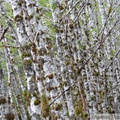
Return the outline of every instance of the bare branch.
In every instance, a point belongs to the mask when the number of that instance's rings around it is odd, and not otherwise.
[[[120,52],[120,48],[116,53],[112,59],[108,64],[105,69],[105,73],[106,73],[109,67],[113,62]]]
[[[65,90],[52,101],[49,105],[50,106],[59,98],[67,91],[73,86],[74,86],[77,81],[75,81],[72,85]]]
[[[119,21],[120,20],[116,21],[112,28],[111,28],[106,36],[103,36],[105,37],[101,40],[100,44],[93,53],[88,59],[82,66],[83,67],[80,67],[79,71],[80,71],[84,68],[87,63],[88,65],[88,61],[89,62],[91,58],[93,58],[98,49],[101,47],[107,38],[111,33],[114,28]]]
[[[84,68],[86,64],[88,64],[91,58],[93,58],[98,49],[101,47],[107,38],[109,36],[116,25],[118,21],[116,21],[112,28],[111,28],[106,36],[101,40],[100,44],[93,53],[88,59],[82,66],[83,67],[80,67],[79,71],[80,71]],[[60,97],[73,86],[79,81],[75,81],[70,87],[65,90],[52,101],[49,105],[50,106]]]
[[[3,43],[2,47],[4,47],[11,48],[9,47],[14,48],[21,48],[18,46],[8,45],[4,45]]]
[[[8,29],[8,28],[9,27],[5,28],[0,37],[0,42],[4,37],[4,36]]]

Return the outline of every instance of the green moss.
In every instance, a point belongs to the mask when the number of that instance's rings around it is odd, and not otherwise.
[[[25,90],[22,94],[24,98],[26,95],[27,97],[27,94]]]
[[[35,47],[33,47],[32,50],[32,52],[36,53],[37,52],[37,48]]]
[[[37,97],[37,93],[36,94],[35,92],[31,94],[35,97]]]
[[[85,118],[85,113],[82,105],[82,101],[81,100],[77,100],[76,102],[75,100],[75,106],[74,110],[76,118],[80,118],[81,116],[82,120],[86,119]]]
[[[62,10],[64,10],[65,6],[61,5],[59,5],[59,9]]]
[[[35,3],[31,3],[27,6],[29,7],[33,7],[37,5]]]
[[[18,15],[15,16],[14,19],[16,22],[21,21],[23,20],[23,16],[18,14]]]
[[[25,91],[22,93],[23,97],[30,98],[31,97],[31,93],[29,91]]]
[[[43,30],[41,30],[41,35],[45,34],[45,31]]]
[[[12,85],[11,84],[11,82],[8,82],[8,86]]]
[[[37,14],[38,12],[39,14],[40,9],[38,6],[36,9]]]
[[[78,106],[75,106],[75,114],[77,118],[82,112],[82,108]]]
[[[29,43],[27,44],[26,44],[20,47],[20,49],[21,51],[30,49],[31,48],[31,44]]]
[[[113,96],[109,96],[108,100],[109,98],[109,101],[114,101],[114,97]]]
[[[30,49],[31,45],[30,47],[30,43],[27,44],[21,47],[24,47],[26,49]]]
[[[5,104],[6,103],[6,99],[4,98],[0,98],[0,104]]]
[[[81,95],[80,94],[79,89],[75,94],[74,92],[75,96]]]
[[[33,14],[31,14],[30,16],[29,14],[29,19],[32,19],[33,18]]]
[[[29,92],[27,92],[27,97],[30,98],[31,97],[31,93]]]
[[[48,77],[49,79],[53,79],[54,76],[53,73],[50,74],[45,77]]]
[[[38,50],[38,54],[42,56],[46,54],[47,52],[46,48],[42,48]]]
[[[34,104],[35,105],[39,105],[40,104],[40,100],[39,99],[35,99]]]
[[[62,103],[58,104],[55,105],[55,110],[58,111],[62,109]]]
[[[59,33],[60,31],[60,29],[56,27],[55,30],[56,33]]]
[[[36,16],[36,19],[39,20],[41,19],[42,14],[38,15],[40,16]]]
[[[30,100],[28,100],[27,99],[26,104],[27,107],[30,106]]]
[[[92,99],[90,100],[96,100],[96,96],[89,97]]]
[[[74,24],[72,23],[70,24],[69,25],[70,29],[73,29],[74,28]]]
[[[50,86],[52,87],[48,86],[50,87],[47,87],[47,91],[51,92],[49,91],[54,90],[54,87]]]
[[[41,106],[40,104],[42,115],[45,119],[49,114],[49,105],[47,96],[44,94],[42,95],[40,101],[41,99]]]
[[[13,113],[9,113],[5,115],[6,119],[9,120],[14,120],[15,118],[15,117]]]
[[[27,15],[23,18],[25,18],[25,20],[29,20],[29,15]]]
[[[41,80],[44,81],[45,79],[45,77],[42,77]]]
[[[32,7],[32,4],[29,4],[28,7]]]
[[[63,33],[64,32],[63,29],[60,29],[60,32]]]
[[[62,87],[67,85],[67,82],[65,81],[62,82]]]
[[[115,113],[114,108],[113,110],[110,106],[108,109],[108,111],[110,114],[114,114]]]
[[[104,99],[104,91],[101,91],[100,94],[100,98],[102,102]]]
[[[53,113],[52,120],[58,120],[57,116],[58,115],[54,114]]]
[[[70,61],[65,61],[65,64],[68,65],[70,64]]]
[[[117,97],[118,102],[120,102],[120,96]]]
[[[17,4],[20,6],[22,6],[22,2],[20,0]]]
[[[26,52],[22,52],[22,55],[21,56],[23,60],[25,57],[30,57],[31,55],[31,54]]]
[[[30,107],[30,103],[31,93],[29,91],[25,91],[24,94],[24,99],[26,103],[27,108],[29,105]]]
[[[24,60],[23,64],[26,65],[32,65],[32,60]]]
[[[85,113],[83,109],[82,105],[77,105],[79,106],[75,106],[75,114],[77,118],[81,117],[82,119],[83,120],[85,119]]]
[[[93,76],[99,76],[100,74],[100,72],[95,72],[94,71]]]
[[[55,10],[56,6],[54,5],[52,5],[52,9]]]

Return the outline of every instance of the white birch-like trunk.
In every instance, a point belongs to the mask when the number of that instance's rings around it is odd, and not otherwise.
[[[31,93],[30,98],[29,97],[27,102],[28,106],[28,109],[29,113],[32,118],[32,119],[36,120],[40,118],[39,113],[40,115],[40,112],[37,107],[32,103],[34,103],[34,99],[35,97],[33,95],[36,90],[36,86],[34,82],[36,80],[34,79],[35,73],[33,69],[32,60],[30,45],[30,39],[25,28],[24,17],[23,15],[24,9],[22,9],[22,3],[23,5],[22,1],[23,2],[22,0],[20,4],[20,1],[13,0],[15,1],[11,1],[11,5],[13,10],[14,18],[14,19],[16,23],[16,27],[18,39],[20,44],[21,48],[20,50],[23,64],[24,64],[24,68],[27,82],[27,88],[30,95]]]
[[[5,119],[7,114],[9,114],[10,110],[10,106],[8,102],[8,97],[7,90],[5,86],[4,75],[3,76],[3,71],[0,67],[0,119],[3,120]]]
[[[67,25],[66,20],[63,19],[61,22],[60,19],[61,18],[64,16],[63,12],[64,14],[64,9],[59,9],[65,6],[61,3],[63,2],[62,0],[56,1],[52,0],[50,1],[51,6],[53,21],[54,27],[55,25],[56,35],[56,43],[58,54],[57,53],[59,63],[60,71],[59,69],[60,74],[60,78],[58,79],[60,79],[62,84],[63,90],[67,90],[70,86],[72,83],[71,78],[69,76],[69,70],[67,69],[70,69],[66,66],[67,56],[67,54],[69,58],[69,53],[67,49],[68,48],[64,49],[64,45],[67,45],[66,36],[65,34],[68,34],[66,33],[67,29]],[[64,118],[67,119],[69,119],[73,117],[74,113],[73,99],[72,98],[71,91],[66,91],[65,94],[65,99],[68,111],[69,117],[68,116],[67,117],[65,112],[63,113],[65,113]],[[65,25],[61,23],[64,22],[65,24]],[[65,58],[66,60],[66,61],[64,60]],[[65,117],[66,116],[66,118]]]
[[[19,75],[14,74],[14,71],[18,71],[19,68],[11,62],[14,58],[10,53],[10,49],[5,46],[8,46],[4,43],[5,51],[5,55],[6,64],[8,72],[8,82],[12,85],[9,88],[9,94],[11,98],[11,102],[14,102],[12,98],[14,98],[16,102],[13,110],[17,120],[18,118],[17,110],[20,111],[20,115],[23,120],[26,119],[36,120],[40,119],[45,120],[53,119],[58,120],[62,120],[87,119],[95,113],[113,113],[118,111],[115,105],[119,103],[120,96],[119,94],[120,90],[119,86],[120,86],[120,71],[119,40],[119,26],[120,22],[115,24],[116,21],[119,20],[119,1],[101,0],[63,0],[51,0],[45,4],[49,7],[48,8],[41,5],[42,1],[36,0],[9,0],[13,10],[14,21],[15,21],[17,35],[18,39],[17,43],[20,53],[24,70],[26,81],[22,80]],[[23,105],[20,97],[21,89],[24,97],[23,100]],[[29,110],[30,118],[26,118],[26,112]],[[27,88],[24,88],[23,83],[27,83]],[[14,44],[10,41],[7,41],[8,44]],[[27,104],[27,109],[26,111],[24,105]],[[3,87],[1,87],[1,91],[3,91]],[[16,80],[19,80],[18,84]],[[20,106],[18,109],[17,105]],[[8,24],[10,22],[7,20]],[[3,82],[0,83],[3,85]],[[52,16],[51,18],[48,16]],[[8,33],[12,31],[10,30]],[[13,65],[15,68],[14,70]]]

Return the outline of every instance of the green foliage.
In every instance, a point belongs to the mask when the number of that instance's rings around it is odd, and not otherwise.
[[[9,3],[5,2],[3,2],[3,9],[5,9],[5,15],[4,17],[1,13],[0,16],[0,26],[1,24],[5,27],[9,26],[8,25],[6,22],[6,16],[9,16],[9,18],[13,18],[13,14],[12,9]]]
[[[49,1],[50,0],[39,0],[40,5],[46,7],[48,5]]]
[[[4,2],[4,8],[5,6],[7,16],[8,16],[12,18],[13,18],[13,12],[11,6],[8,2]]]
[[[2,16],[2,18],[0,14],[0,16],[0,25],[4,25],[6,28],[7,25],[5,21],[5,17]]]
[[[13,40],[10,34],[8,33],[6,33],[5,36],[8,40]]]

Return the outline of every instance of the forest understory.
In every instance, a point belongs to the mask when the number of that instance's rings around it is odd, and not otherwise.
[[[120,120],[120,1],[118,0],[0,0],[0,120]]]

